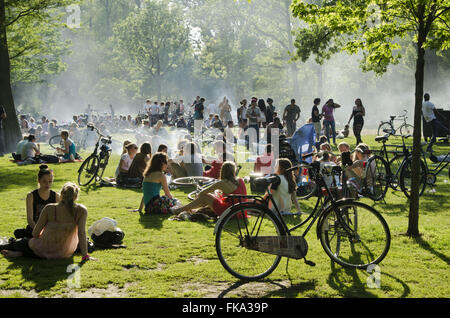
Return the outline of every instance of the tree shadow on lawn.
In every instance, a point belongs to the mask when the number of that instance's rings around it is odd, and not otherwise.
[[[36,183],[37,173],[33,173],[29,170],[25,170],[19,168],[13,171],[10,169],[0,170],[0,192],[8,190],[8,188],[21,188],[25,186],[27,187],[31,184]]]
[[[347,297],[374,298],[379,296],[368,291],[372,290],[376,290],[379,288],[370,288],[367,281],[362,282],[357,273],[357,272],[362,270],[351,268],[345,268],[340,266],[336,266],[334,262],[330,259],[331,272],[327,280],[329,286],[338,291],[342,296]],[[403,293],[397,298],[406,298],[410,293],[410,289],[407,284],[392,275],[382,272],[379,277],[389,277],[398,282],[403,287]],[[380,280],[380,288],[384,290],[393,290],[387,284],[381,284],[381,278]],[[368,278],[375,272],[367,272]],[[349,283],[349,275],[351,278],[351,286]]]
[[[82,264],[74,264],[73,257],[59,260],[37,260],[24,257],[18,257],[20,258],[8,259],[12,263],[6,268],[10,271],[20,268],[22,271],[22,276],[25,281],[34,282],[36,292],[46,291],[52,289],[58,281],[71,279],[70,275],[74,273],[75,269],[70,270],[69,265],[77,265],[81,268]]]
[[[442,260],[448,265],[450,265],[450,258],[446,255],[442,253],[437,251],[431,247],[429,243],[422,239],[422,237],[418,236],[420,237],[414,238],[415,242],[419,244],[420,247],[434,255]]]

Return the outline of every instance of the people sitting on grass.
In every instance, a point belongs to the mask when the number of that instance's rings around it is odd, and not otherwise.
[[[43,209],[48,204],[60,202],[60,194],[51,190],[54,178],[53,170],[50,170],[47,165],[42,165],[39,167],[38,178],[38,188],[33,191],[28,193],[26,200],[27,225],[25,229],[17,229],[14,233],[15,238],[18,239],[27,237],[32,238],[32,232],[38,220]]]
[[[348,152],[350,152],[350,145],[346,142],[343,142],[339,143],[338,147],[339,153],[340,151],[341,156],[337,157],[336,163],[339,164],[343,163],[342,162],[342,154]]]
[[[28,142],[24,144],[22,150],[21,154],[21,158],[24,162],[29,163],[34,163],[38,162],[38,158],[36,157],[40,155],[40,148],[39,144],[36,144],[36,139],[34,135],[29,135],[27,139],[29,141]]]
[[[293,202],[297,211],[300,212],[299,204],[297,200],[296,191],[297,187],[295,179],[294,171],[287,171],[293,167],[291,161],[286,158],[281,158],[277,160],[275,170],[275,174],[279,176],[279,183],[274,183],[269,186],[269,189],[273,197],[273,199],[280,213],[285,214],[290,213]],[[275,212],[275,208],[272,202],[273,201],[269,201],[269,208]],[[267,192],[264,197],[267,200],[268,194]]]
[[[207,208],[212,212],[215,217],[219,216],[232,205],[232,201],[226,198],[226,195],[232,194],[237,195],[246,195],[247,193],[246,186],[242,178],[237,178],[236,173],[237,170],[235,162],[227,161],[222,166],[220,176],[220,180],[200,192],[195,200],[188,204],[172,211],[174,214],[178,214],[187,210],[190,214],[194,214],[194,209]]]
[[[128,170],[128,178],[139,178],[143,179],[143,174],[147,165],[151,158],[151,153],[152,151],[151,144],[147,142],[141,145],[139,153],[136,154]]]
[[[152,156],[150,161],[148,164],[144,173],[144,178],[142,186],[143,195],[140,206],[138,210],[141,214],[144,209],[145,214],[170,214],[172,208],[176,205],[178,201],[174,199],[169,189],[165,173],[168,167],[168,157],[166,153],[158,152]],[[161,188],[164,192],[164,196],[160,196]]]
[[[16,149],[16,153],[12,153],[12,155],[13,159],[17,161],[21,161],[22,159],[21,155],[23,150],[24,145],[27,143],[28,143],[28,135],[25,135],[22,140],[18,142]]]
[[[345,168],[345,171],[351,195],[354,196],[361,192],[363,186],[364,178],[365,163],[368,161],[371,151],[369,146],[363,143],[361,143],[355,148],[353,161],[352,165]],[[372,184],[371,180],[368,179],[368,186],[371,186]],[[369,169],[373,169],[375,167],[369,167]]]
[[[121,179],[125,179],[128,177],[128,173],[129,169],[138,150],[137,144],[131,143],[125,147],[127,152],[123,154],[122,154],[120,159],[119,164],[116,170],[116,182],[120,182]]]
[[[88,253],[86,231],[87,210],[85,206],[75,203],[78,197],[79,188],[74,183],[66,183],[61,190],[61,201],[58,203],[49,204],[44,207],[32,232],[33,238],[26,237],[18,240],[13,240],[6,244],[0,245],[0,251],[6,257],[17,257],[24,256],[43,259],[62,259],[72,257],[79,244],[83,262],[84,261],[91,259]]]
[[[75,143],[69,137],[69,132],[65,130],[64,130],[62,131],[61,132],[61,137],[64,144],[64,148],[57,147],[56,150],[62,153],[63,155],[62,160],[70,160],[74,161],[77,156]]]

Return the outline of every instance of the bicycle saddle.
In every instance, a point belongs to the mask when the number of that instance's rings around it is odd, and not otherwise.
[[[396,118],[398,116],[390,116],[390,117],[392,120]]]
[[[377,136],[375,139],[375,141],[379,142],[382,141],[386,141],[390,138],[389,137],[388,135],[385,135],[381,136]]]
[[[275,188],[279,185],[281,181],[279,176],[277,175],[270,175],[268,176],[257,178],[254,180],[255,185],[259,187],[267,187],[271,184],[273,188]]]

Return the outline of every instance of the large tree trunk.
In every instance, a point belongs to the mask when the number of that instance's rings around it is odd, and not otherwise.
[[[5,4],[5,0],[0,0],[0,103],[4,106],[7,116],[3,123],[4,129],[5,145],[7,153],[14,150],[17,143],[21,138],[21,133],[15,107],[11,88],[10,71],[10,62],[7,39],[6,26]]]
[[[414,122],[413,145],[411,169],[412,173],[411,178],[410,208],[407,235],[418,238],[419,234],[418,222],[419,224],[419,194],[420,172],[421,148],[422,105],[424,81],[425,55],[425,50],[423,47],[426,37],[426,32],[424,20],[424,6],[420,4],[418,8],[419,18],[419,23],[417,49],[417,55],[415,79],[415,103]]]

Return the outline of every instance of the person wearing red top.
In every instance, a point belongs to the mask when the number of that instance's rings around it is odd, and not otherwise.
[[[172,211],[174,214],[178,214],[184,211],[188,211],[205,207],[211,208],[218,217],[233,204],[227,199],[226,195],[232,194],[237,195],[246,195],[247,193],[246,186],[242,178],[236,178],[236,166],[234,162],[226,161],[228,162],[223,163],[220,175],[220,181],[217,182],[200,192],[195,200],[188,204]]]
[[[210,169],[203,172],[203,176],[212,178],[216,179],[220,179],[220,174],[223,163],[228,160],[233,160],[234,161],[233,155],[230,153],[226,152],[226,146],[224,142],[222,141],[216,141],[214,144],[214,150],[217,157],[216,159],[209,163],[211,167]]]
[[[254,167],[254,172],[261,173],[264,175],[271,174],[273,169],[272,165],[274,158],[272,151],[272,146],[273,145],[269,144],[265,146],[265,154],[258,156],[255,162]]]

